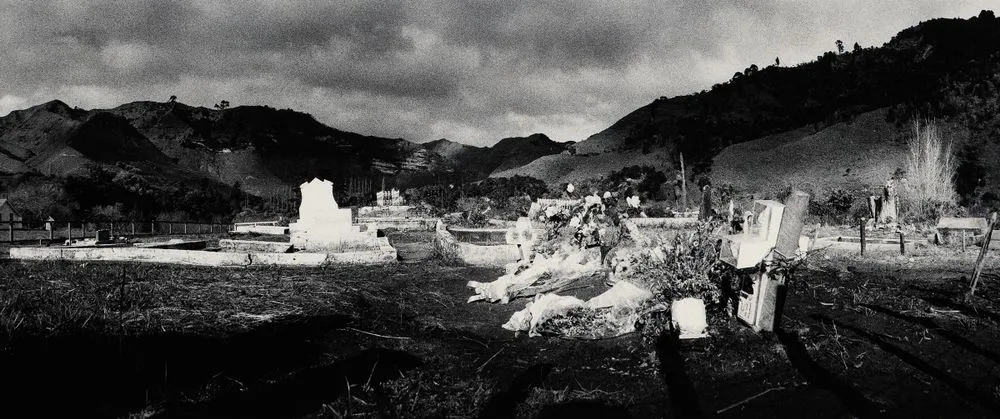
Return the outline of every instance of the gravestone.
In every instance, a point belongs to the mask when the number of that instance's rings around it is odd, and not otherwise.
[[[112,242],[111,234],[110,230],[106,229],[100,229],[96,231],[96,244],[106,244]]]
[[[706,185],[702,187],[702,203],[701,208],[699,214],[699,220],[703,221],[711,219],[714,211],[712,205],[712,189],[711,185]]]
[[[350,208],[340,209],[333,196],[333,184],[329,181],[316,178],[300,186],[302,201],[299,208],[299,221],[289,224],[291,242],[296,249],[312,251],[327,251],[336,252],[371,249],[379,246],[375,229],[369,226],[364,229],[352,224],[352,216]]]
[[[801,237],[801,232],[808,205],[808,194],[794,190],[785,205],[774,201],[755,201],[751,221],[745,234],[728,235],[724,237],[720,259],[738,269],[759,268],[763,262],[764,269],[754,272],[750,288],[738,291],[737,317],[748,324],[756,331],[772,331],[780,319],[784,296],[785,278],[778,273],[770,271],[770,265],[775,258],[787,259],[795,257]]]

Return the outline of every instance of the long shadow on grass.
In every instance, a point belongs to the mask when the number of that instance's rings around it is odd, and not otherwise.
[[[364,351],[340,361],[324,366],[305,369],[269,385],[263,385],[250,390],[218,398],[208,402],[189,405],[170,405],[160,417],[206,418],[211,417],[299,417],[317,412],[323,403],[335,400],[352,385],[370,385],[376,387],[384,381],[399,378],[401,372],[414,368],[420,364],[420,360],[409,353],[386,349],[377,348]]]
[[[178,333],[137,336],[119,336],[91,333],[52,337],[20,337],[11,343],[11,350],[0,355],[0,367],[9,390],[4,392],[9,401],[3,408],[5,412],[15,411],[38,412],[39,407],[32,402],[40,395],[59,402],[46,405],[44,409],[47,415],[67,417],[115,417],[140,410],[148,405],[196,395],[206,386],[239,388],[244,384],[264,377],[279,376],[315,364],[326,351],[324,336],[348,323],[349,317],[335,315],[274,322],[235,336],[223,337]]]
[[[795,333],[779,329],[775,334],[782,345],[792,365],[813,385],[831,392],[841,401],[851,414],[857,417],[873,417],[878,411],[874,405],[859,391],[849,384],[823,368],[809,356],[808,352]]]
[[[479,417],[484,419],[487,418],[510,418],[514,417],[517,404],[525,400],[530,394],[532,389],[541,385],[554,367],[554,364],[538,364],[530,367],[516,376],[508,386],[506,390],[496,394],[485,404]]]
[[[898,319],[922,326],[952,342],[956,345],[961,347],[971,352],[982,356],[996,362],[1000,362],[1000,354],[980,347],[974,343],[956,333],[942,327],[932,319],[907,315],[880,306],[867,304],[860,305],[866,307],[876,312]]]
[[[891,343],[887,342],[877,335],[855,326],[846,324],[822,315],[810,316],[822,322],[830,322],[840,329],[850,331],[868,340],[883,350],[895,356],[904,362],[952,388],[956,394],[970,402],[977,404],[995,414],[1000,414],[1000,405],[992,397],[978,393],[964,384],[964,383],[916,356]]]
[[[680,418],[703,418],[708,416],[700,405],[698,395],[690,378],[686,372],[685,361],[680,351],[680,339],[676,334],[667,332],[661,335],[656,344],[656,351],[660,363],[659,370],[664,379],[669,391],[669,396],[671,407],[676,416]]]
[[[984,309],[978,309],[963,303],[956,302],[952,299],[940,297],[919,297],[928,303],[935,306],[945,307],[953,310],[957,310],[963,314],[970,317],[988,319],[1000,325],[1000,314],[995,313]]]
[[[587,418],[626,419],[633,418],[625,408],[610,406],[600,401],[588,400],[582,400],[547,406],[542,409],[536,418],[541,419],[576,418]]]

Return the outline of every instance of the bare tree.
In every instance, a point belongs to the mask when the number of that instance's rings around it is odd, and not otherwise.
[[[952,144],[940,136],[937,125],[933,122],[922,123],[918,121],[913,121],[913,135],[908,142],[906,169],[906,177],[901,197],[911,215],[924,216],[935,206],[954,204],[956,198],[954,176],[956,172],[956,162],[952,152]]]

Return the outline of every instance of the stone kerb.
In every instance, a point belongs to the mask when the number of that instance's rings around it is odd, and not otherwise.
[[[522,256],[518,245],[514,244],[486,245],[479,245],[461,242],[451,233],[447,229],[446,225],[439,220],[436,226],[436,240],[438,246],[453,254],[461,262],[468,265],[479,266],[502,267],[510,263],[520,260]]]

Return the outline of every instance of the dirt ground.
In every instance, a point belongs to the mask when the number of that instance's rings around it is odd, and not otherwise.
[[[0,262],[0,371],[4,371],[4,408],[14,416],[101,417],[747,417],[1000,417],[1000,299],[996,264],[991,264],[971,304],[962,299],[975,253],[959,254],[945,260],[938,255],[917,259],[825,255],[797,273],[789,289],[781,333],[758,334],[723,314],[712,317],[708,339],[682,343],[668,337],[646,343],[636,334],[603,341],[517,336],[499,326],[527,303],[520,299],[507,304],[467,303],[469,280],[490,281],[501,273],[495,269],[441,266],[432,260],[427,234],[391,234],[404,262],[390,267],[313,269],[219,269],[105,264]]]

